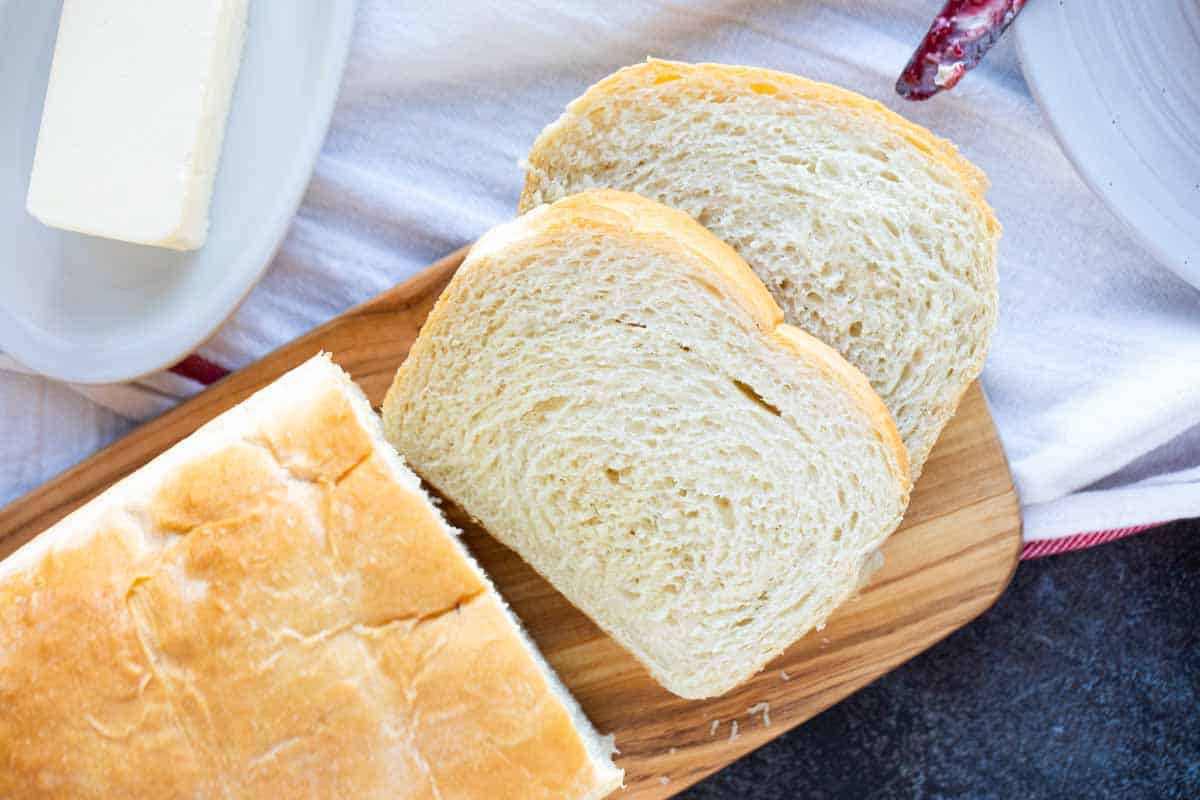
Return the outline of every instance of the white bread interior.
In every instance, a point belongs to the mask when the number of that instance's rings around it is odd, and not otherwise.
[[[884,538],[900,523],[910,487],[905,454],[888,412],[861,374],[818,340],[788,325],[760,281],[734,252],[684,214],[629,193],[599,190],[569,197],[491,231],[477,243],[435,306],[386,397],[383,416],[388,437],[418,472],[514,550],[639,659],[665,688],[685,698],[719,695],[746,678],[828,615],[859,586]]]
[[[981,371],[997,311],[996,251],[1000,228],[984,198],[987,179],[950,144],[858,94],[767,69],[652,60],[621,70],[591,87],[536,139],[530,154],[521,211],[591,188],[606,187],[632,191],[687,212],[732,247],[749,263],[785,312],[785,319],[831,345],[864,373],[892,412],[909,453],[914,480],[964,391]]]
[[[401,459],[384,440],[380,420],[348,376],[323,355],[312,359],[205,426],[48,530],[0,565],[0,797],[472,797],[601,798],[621,785],[622,773],[611,763],[612,739],[597,735]]]

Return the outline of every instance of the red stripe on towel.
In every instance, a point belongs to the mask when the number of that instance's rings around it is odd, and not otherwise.
[[[170,372],[205,385],[213,384],[230,374],[229,370],[198,355],[192,354],[168,369]]]
[[[1020,558],[1026,560],[1087,548],[1126,537],[1166,524],[1165,521],[1143,525],[1100,531],[1081,533],[1061,538],[1028,542],[1023,545]]]

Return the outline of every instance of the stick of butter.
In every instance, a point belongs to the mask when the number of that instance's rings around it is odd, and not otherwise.
[[[45,225],[115,239],[182,250],[199,249],[207,234],[209,206],[228,112],[244,40],[248,0],[64,0],[27,200],[27,210]]]

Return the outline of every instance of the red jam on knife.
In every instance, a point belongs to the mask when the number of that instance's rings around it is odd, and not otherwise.
[[[903,97],[913,100],[927,99],[942,90],[952,88],[966,72],[978,64],[988,50],[1000,37],[1023,7],[1026,0],[949,0],[931,26],[897,81],[896,90]]]

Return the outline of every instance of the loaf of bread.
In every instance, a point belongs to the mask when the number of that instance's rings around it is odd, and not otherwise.
[[[621,773],[610,761],[611,742],[599,737],[522,633],[497,594],[384,438],[378,418],[354,384],[327,357],[316,357],[219,417],[41,535],[0,564],[0,797],[25,798],[600,798],[621,784]]]
[[[627,192],[595,191],[568,197],[491,231],[477,243],[435,306],[386,397],[383,414],[388,437],[418,472],[509,546],[639,659],[665,688],[685,698],[719,695],[747,677],[828,615],[858,587],[880,544],[900,521],[910,489],[904,449],[883,404],[860,373],[815,338],[783,323],[778,306],[738,255],[684,214]]]
[[[653,60],[621,70],[590,88],[538,137],[529,156],[522,211],[596,186],[629,190],[685,211],[730,245],[748,262],[783,309],[786,320],[830,344],[865,374],[892,412],[909,454],[915,478],[966,388],[980,372],[997,315],[996,251],[1000,228],[985,201],[986,177],[949,144],[870,100],[843,89],[764,69]]]

